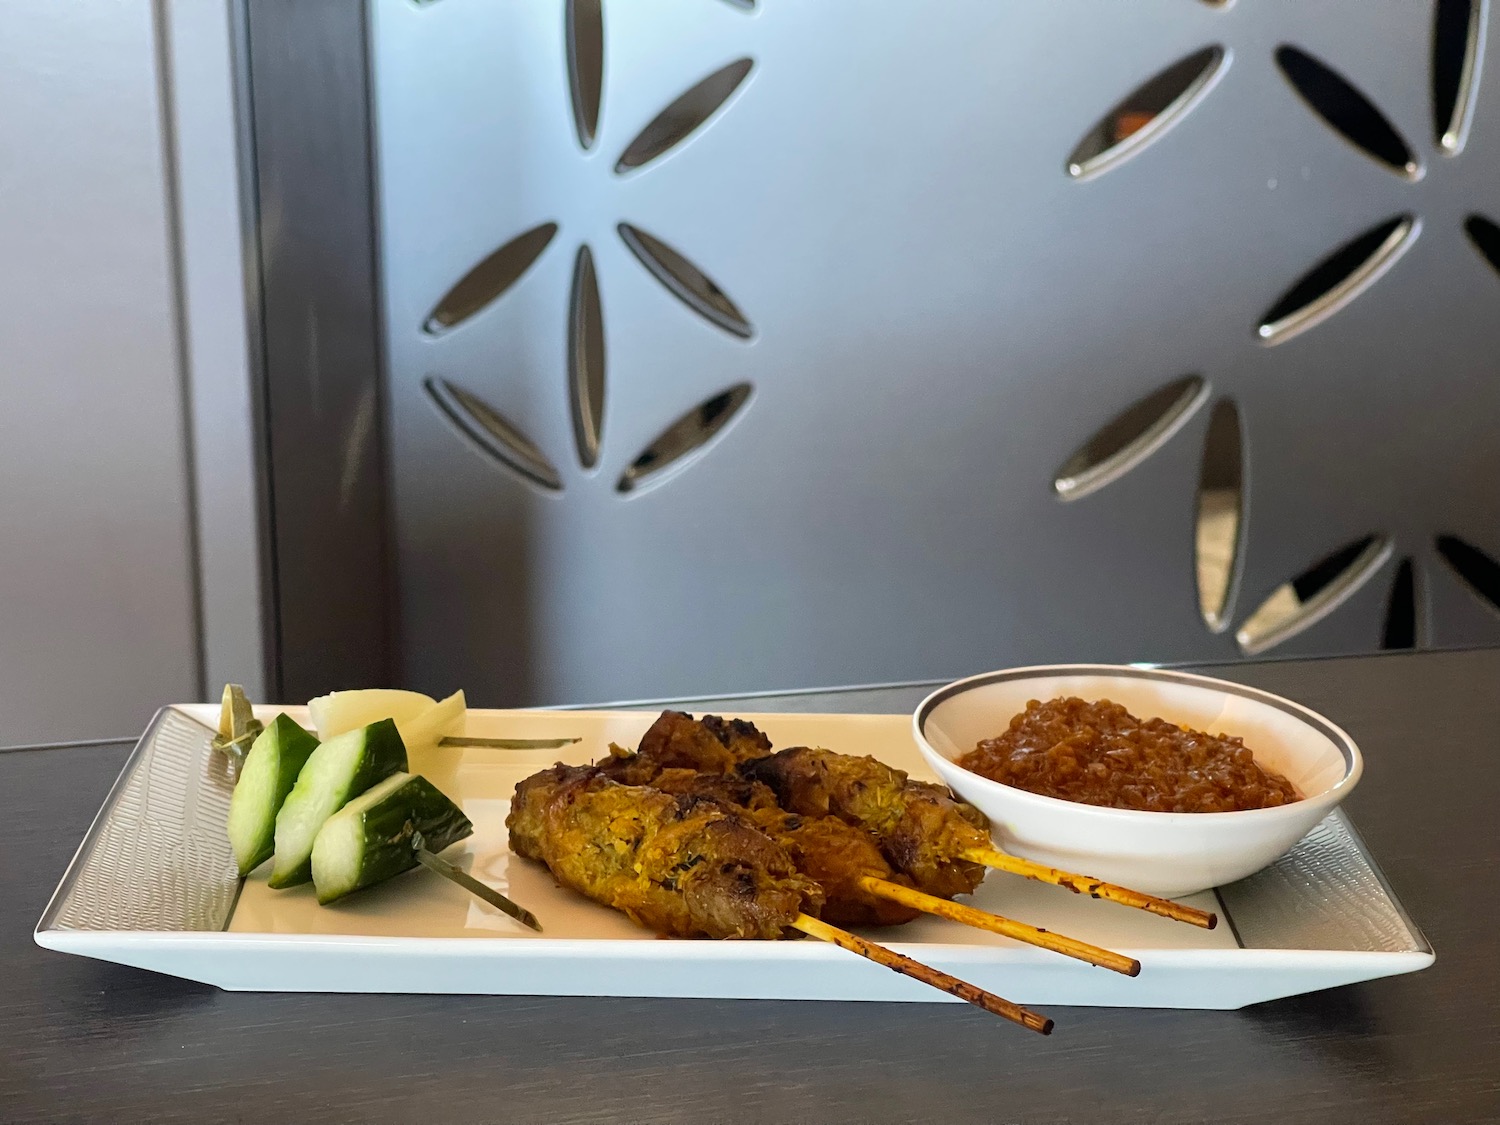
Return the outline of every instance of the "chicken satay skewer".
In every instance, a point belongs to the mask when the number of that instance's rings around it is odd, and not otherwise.
[[[991,867],[1207,929],[1218,924],[1215,914],[1083,875],[1063,871],[1005,854],[994,848],[979,812],[952,799],[941,785],[910,780],[905,773],[869,757],[855,757],[817,748],[795,747],[746,764],[743,771],[770,786],[782,807],[794,812],[830,814],[865,828],[877,837],[897,868],[912,876],[919,888],[942,896],[972,892],[982,875],[981,867]]]
[[[779,939],[791,928],[829,942],[1040,1033],[1051,1033],[1052,1021],[968,983],[823,922],[807,912],[821,908],[823,893],[817,883],[798,873],[787,853],[738,812],[717,803],[609,781],[593,768],[557,766],[519,782],[507,822],[513,853],[545,863],[559,882],[662,933],[682,937]]]
[[[657,772],[650,786],[671,793],[732,806],[786,850],[799,871],[821,885],[826,897],[821,914],[824,921],[863,926],[897,925],[912,920],[919,911],[998,934],[1130,976],[1138,975],[1141,965],[1133,958],[995,914],[925,893],[895,881],[906,878],[893,870],[868,832],[833,817],[813,817],[787,813],[774,805],[774,796],[765,785],[729,774],[698,773],[684,767]]]

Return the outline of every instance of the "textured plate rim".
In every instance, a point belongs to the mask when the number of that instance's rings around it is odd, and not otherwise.
[[[165,705],[156,711],[132,749],[64,871],[34,930],[34,936],[40,945],[43,932],[67,932],[53,925],[64,900],[73,887],[79,871],[97,845],[98,840],[136,768],[152,746],[162,723],[169,713],[181,714],[190,721],[197,722],[175,705]],[[203,931],[149,931],[162,933],[199,932]],[[117,934],[124,931],[91,931]]]

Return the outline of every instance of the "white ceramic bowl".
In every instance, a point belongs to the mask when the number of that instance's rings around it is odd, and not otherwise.
[[[993,835],[1004,852],[1163,896],[1181,896],[1241,879],[1281,857],[1355,788],[1363,769],[1361,753],[1347,733],[1312,711],[1269,693],[1211,678],[1178,672],[1105,665],[1068,665],[1003,670],[958,681],[934,692],[916,710],[913,720],[916,741],[926,760],[951,788],[990,817]],[[1274,808],[1224,813],[1167,813],[1103,808],[1037,795],[981,777],[954,764],[981,740],[999,735],[1031,699],[1048,700],[1062,696],[1113,700],[1141,718],[1159,717],[1196,729],[1242,737],[1258,763],[1285,776],[1304,797],[1299,801]]]

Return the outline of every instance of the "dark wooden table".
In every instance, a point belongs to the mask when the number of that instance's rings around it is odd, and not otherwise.
[[[1325,713],[1352,733],[1368,758],[1365,779],[1347,806],[1398,892],[1438,951],[1429,971],[1226,1012],[1051,1009],[1060,1029],[1048,1040],[1026,1034],[964,1006],[502,997],[242,994],[37,949],[30,931],[129,750],[127,744],[0,753],[0,1122],[173,1122],[650,1123],[1101,1122],[1500,1122],[1500,652],[1468,652],[1241,665],[1215,673],[1291,696]],[[911,688],[726,702],[724,708],[906,710],[923,692]]]

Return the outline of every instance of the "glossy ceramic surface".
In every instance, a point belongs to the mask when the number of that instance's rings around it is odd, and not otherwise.
[[[1347,734],[1317,714],[1290,701],[1240,685],[1185,673],[1133,667],[1074,665],[1013,669],[972,677],[938,689],[919,706],[913,718],[914,736],[926,762],[951,788],[990,816],[996,842],[1013,854],[1157,894],[1177,897],[1243,879],[1283,856],[1339,804],[1359,780],[1364,765],[1358,749]],[[1142,718],[1159,717],[1196,729],[1242,737],[1261,764],[1286,776],[1305,798],[1283,807],[1230,813],[1161,813],[1103,808],[1037,795],[981,777],[954,763],[981,740],[999,735],[1030,700],[1047,700],[1062,696],[1115,701]]]

